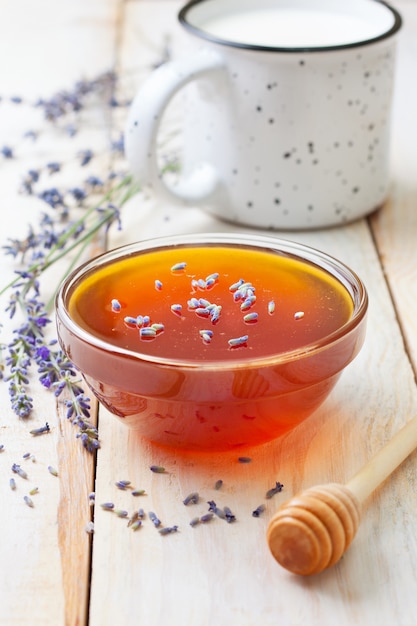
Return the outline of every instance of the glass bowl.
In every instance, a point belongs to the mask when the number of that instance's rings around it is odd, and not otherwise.
[[[193,450],[231,450],[257,445],[279,437],[301,423],[320,406],[334,386],[343,370],[357,355],[364,342],[368,299],[364,284],[349,267],[328,255],[301,244],[259,235],[236,235],[227,233],[171,236],[134,243],[108,252],[84,264],[70,274],[61,285],[56,301],[57,327],[60,344],[100,402],[123,422],[157,444]]]

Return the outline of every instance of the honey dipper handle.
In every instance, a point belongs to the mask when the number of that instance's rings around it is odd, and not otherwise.
[[[417,415],[407,423],[375,456],[350,479],[346,486],[357,498],[361,502],[367,498],[417,447]]]

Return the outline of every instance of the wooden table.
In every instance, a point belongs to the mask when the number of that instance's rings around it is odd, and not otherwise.
[[[178,626],[238,625],[409,626],[417,624],[417,549],[416,458],[413,454],[367,501],[357,538],[339,564],[314,578],[296,578],[281,568],[270,556],[265,539],[266,524],[279,504],[299,490],[317,483],[348,480],[417,410],[416,370],[417,366],[417,84],[415,70],[417,55],[417,3],[410,0],[396,1],[406,23],[400,36],[392,141],[392,187],[389,202],[370,218],[344,227],[323,231],[278,234],[321,248],[351,265],[364,279],[370,294],[369,326],[365,346],[355,363],[349,367],[326,403],[307,423],[282,439],[252,451],[250,464],[239,464],[233,456],[205,458],[159,450],[138,438],[101,407],[94,407],[102,445],[95,458],[81,447],[62,403],[33,379],[34,412],[27,420],[16,418],[9,405],[7,383],[1,383],[0,456],[0,624],[7,626],[115,625]],[[22,237],[43,207],[42,201],[18,193],[22,172],[52,161],[69,161],[62,180],[72,181],[80,172],[70,162],[77,151],[90,148],[101,155],[92,169],[96,175],[118,166],[105,150],[111,136],[115,138],[122,128],[126,109],[114,109],[112,114],[88,113],[84,129],[70,142],[57,130],[47,130],[35,143],[23,138],[23,132],[42,122],[38,110],[24,103],[69,87],[81,77],[90,78],[113,67],[120,76],[117,98],[129,99],[168,45],[174,55],[180,54],[185,38],[176,22],[177,1],[99,0],[58,3],[53,0],[3,0],[0,28],[0,144],[13,146],[15,159],[0,158],[1,238]],[[108,247],[159,234],[231,229],[195,208],[187,212],[140,193],[123,208],[123,230],[111,230]],[[155,510],[165,524],[178,524],[180,532],[162,538],[149,521],[134,533],[125,521],[99,507],[105,501],[114,501],[117,508]],[[205,501],[217,498],[218,504],[232,507],[238,522],[226,525],[220,520],[194,529],[189,526],[190,517],[206,511]],[[277,479],[284,484],[284,491],[267,501],[265,514],[256,520],[251,513]],[[148,493],[139,500],[114,486],[119,479],[128,479]],[[27,483],[17,477],[16,491],[9,487],[12,463],[21,463],[28,473]],[[15,265],[9,257],[2,257],[1,273],[4,283],[13,276]],[[203,504],[185,508],[181,500],[190,492],[199,491]],[[51,427],[49,435],[33,438],[28,431],[48,420]],[[40,487],[32,508],[25,505],[22,497],[33,487]],[[11,328],[6,313],[2,312],[4,343]],[[167,474],[152,474],[150,464],[164,465]],[[95,534],[85,532],[89,520],[94,520]],[[22,105],[10,103],[9,97],[23,96]],[[224,480],[222,491],[213,490],[216,479]],[[49,464],[58,470],[58,478],[46,471]],[[89,502],[89,492],[96,493],[96,507]],[[34,462],[21,459],[28,452],[36,457]],[[42,288],[53,289],[52,279]]]

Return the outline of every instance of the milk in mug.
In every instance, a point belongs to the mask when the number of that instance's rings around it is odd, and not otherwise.
[[[390,14],[382,16],[382,19],[370,20],[363,16],[350,15],[346,13],[326,10],[317,11],[306,8],[286,8],[267,8],[229,13],[218,17],[208,19],[201,24],[201,29],[217,38],[232,42],[241,43],[258,46],[275,47],[319,47],[341,45],[362,41],[376,37],[386,28],[390,27],[392,19]]]

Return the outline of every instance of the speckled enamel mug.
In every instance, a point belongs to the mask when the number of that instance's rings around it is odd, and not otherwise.
[[[179,12],[179,21],[190,34],[190,52],[186,57],[165,64],[153,73],[134,99],[129,115],[125,136],[126,152],[132,171],[141,183],[151,186],[157,195],[191,206],[201,206],[222,219],[236,223],[271,229],[308,229],[344,224],[368,214],[381,206],[389,193],[390,129],[395,62],[396,36],[401,26],[401,17],[395,9],[378,0],[193,0]],[[160,121],[166,108],[180,88],[184,90],[182,172],[175,185],[164,177],[158,164],[157,138]]]

